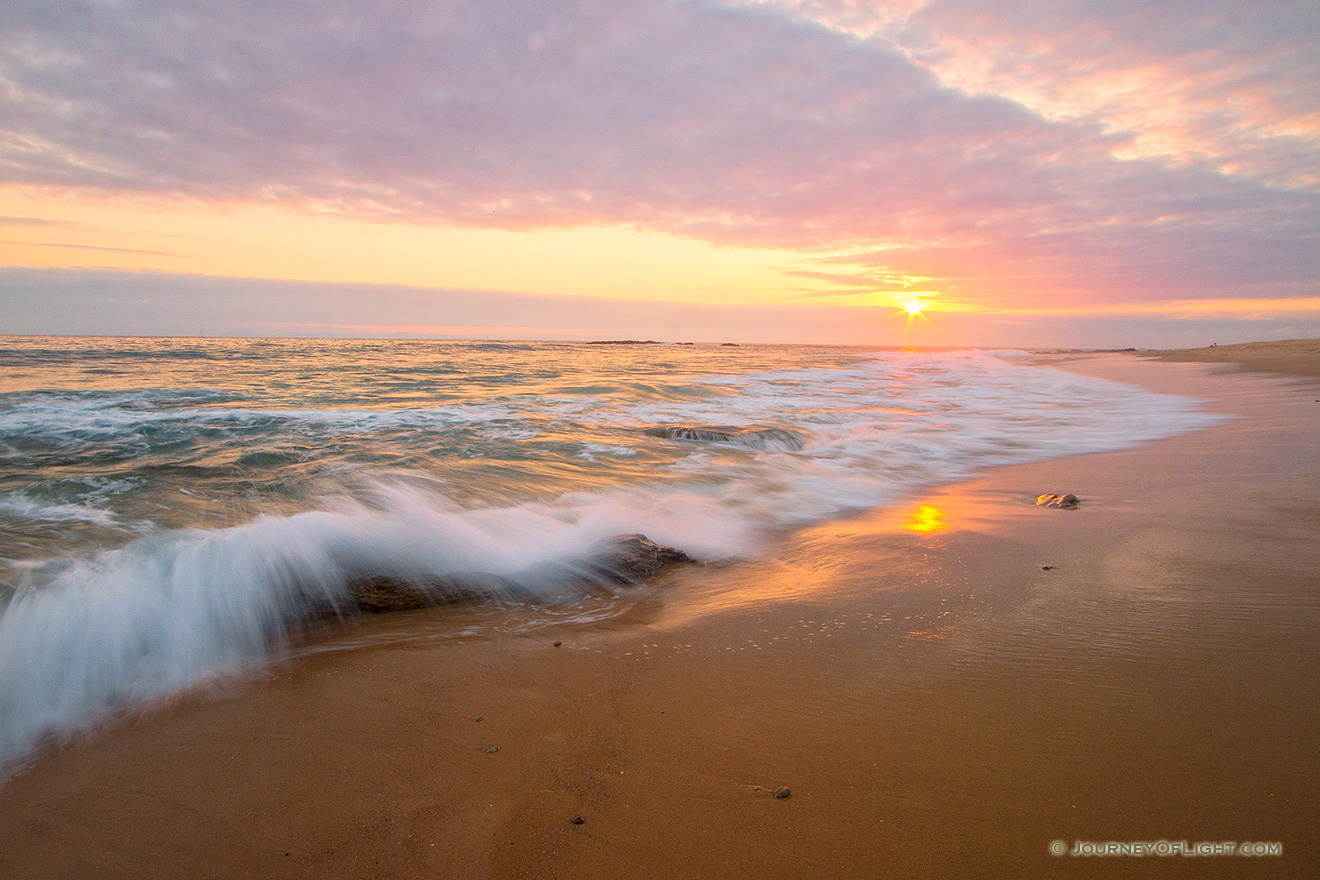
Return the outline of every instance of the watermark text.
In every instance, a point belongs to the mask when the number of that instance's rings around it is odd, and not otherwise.
[[[1049,845],[1051,855],[1089,858],[1100,857],[1263,857],[1282,856],[1283,848],[1281,842],[1253,841],[1246,842],[1230,841],[1190,842],[1186,840],[1172,840],[1163,839],[1154,841],[1095,841],[1075,840],[1070,843],[1063,840],[1052,841]]]

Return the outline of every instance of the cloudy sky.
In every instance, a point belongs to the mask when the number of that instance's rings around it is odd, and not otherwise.
[[[1320,3],[1082,0],[607,0],[206,0],[5,0],[0,26],[0,332],[526,336],[1011,345],[1187,345],[1320,334]]]

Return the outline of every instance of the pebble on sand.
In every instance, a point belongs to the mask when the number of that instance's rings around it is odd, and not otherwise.
[[[579,825],[584,824],[584,819],[580,816],[575,816],[570,822],[575,825]]]
[[[486,748],[486,753],[495,753],[499,751],[499,746],[493,746],[487,749]]]
[[[1061,508],[1062,509],[1077,509],[1080,505],[1080,499],[1072,493],[1061,495],[1051,493],[1038,496],[1036,503],[1037,506]]]
[[[775,799],[784,799],[790,797],[792,791],[787,787],[780,787],[775,790],[774,795]]]

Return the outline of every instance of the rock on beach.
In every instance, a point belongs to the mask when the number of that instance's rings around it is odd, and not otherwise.
[[[428,582],[387,575],[357,578],[348,583],[348,610],[371,613],[416,609],[445,604],[476,595],[490,595],[505,587],[518,592],[517,578],[504,579],[488,573],[473,572]],[[657,544],[642,534],[628,534],[613,537],[601,543],[587,559],[560,565],[549,576],[586,584],[609,585],[637,585],[655,577],[673,565],[696,562],[678,549]]]
[[[1080,505],[1080,499],[1072,493],[1061,495],[1050,493],[1052,494],[1043,494],[1038,497],[1036,501],[1037,506],[1058,508],[1063,509],[1077,509]]]

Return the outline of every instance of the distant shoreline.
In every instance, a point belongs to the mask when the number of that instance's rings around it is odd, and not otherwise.
[[[1288,340],[1207,346],[1203,348],[1135,351],[1131,353],[1144,358],[1158,361],[1232,364],[1250,371],[1287,374],[1320,378],[1320,339],[1292,339]]]

